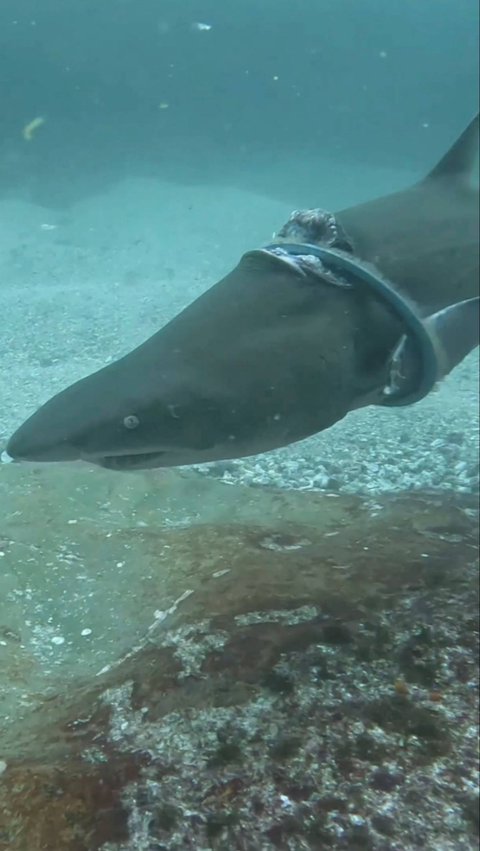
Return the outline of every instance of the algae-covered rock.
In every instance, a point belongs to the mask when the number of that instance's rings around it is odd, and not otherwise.
[[[314,849],[475,849],[473,807],[476,758],[477,516],[474,499],[466,495],[413,493],[376,499],[229,486],[191,472],[164,472],[124,476],[86,468],[24,468],[9,465],[0,469],[1,534],[0,665],[0,850],[17,851],[140,851]]]

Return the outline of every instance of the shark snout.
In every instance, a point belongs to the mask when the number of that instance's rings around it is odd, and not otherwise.
[[[218,426],[219,412],[208,399],[198,397],[193,381],[181,380],[174,376],[162,381],[143,381],[145,373],[140,366],[133,379],[123,369],[113,370],[108,367],[66,389],[51,399],[22,424],[9,440],[5,451],[12,460],[34,462],[63,462],[81,460],[112,469],[138,469],[163,465],[174,453],[179,463],[191,463],[203,458],[203,454],[211,448],[212,436]]]
[[[8,456],[15,461],[49,462],[78,460],[80,456],[79,450],[66,439],[57,439],[53,434],[36,427],[28,420],[12,436],[8,442],[5,450]]]

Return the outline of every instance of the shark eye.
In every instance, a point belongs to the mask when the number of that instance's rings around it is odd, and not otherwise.
[[[140,424],[140,420],[136,415],[132,414],[127,416],[123,419],[123,423],[124,427],[131,430],[137,428]]]

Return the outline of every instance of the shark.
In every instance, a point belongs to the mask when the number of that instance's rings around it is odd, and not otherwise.
[[[479,342],[479,198],[474,176],[478,145],[478,114],[426,177],[406,189],[331,213],[318,209],[294,211],[273,242],[245,253],[235,268],[139,346],[116,361],[72,384],[42,405],[12,434],[5,451],[13,461],[56,462],[83,461],[118,471],[197,464],[254,455],[294,443],[328,428],[351,412],[367,405],[392,406],[413,404],[428,394]]]

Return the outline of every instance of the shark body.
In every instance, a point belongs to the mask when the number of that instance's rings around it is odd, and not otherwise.
[[[183,465],[251,455],[287,445],[330,427],[350,411],[368,404],[382,404],[382,391],[391,374],[392,353],[403,347],[401,367],[414,370],[411,346],[400,342],[406,333],[401,320],[385,302],[363,289],[333,284],[329,272],[268,250],[248,251],[233,270],[144,343],[119,360],[66,388],[37,410],[11,437],[6,451],[13,460],[50,461],[82,460],[119,470]],[[412,306],[431,335],[438,353],[439,379],[452,369],[478,342],[479,220],[478,188],[471,183],[478,142],[478,115],[428,176],[411,188],[337,212],[331,218],[316,211],[295,214],[279,234],[279,241],[329,245],[384,277]]]

